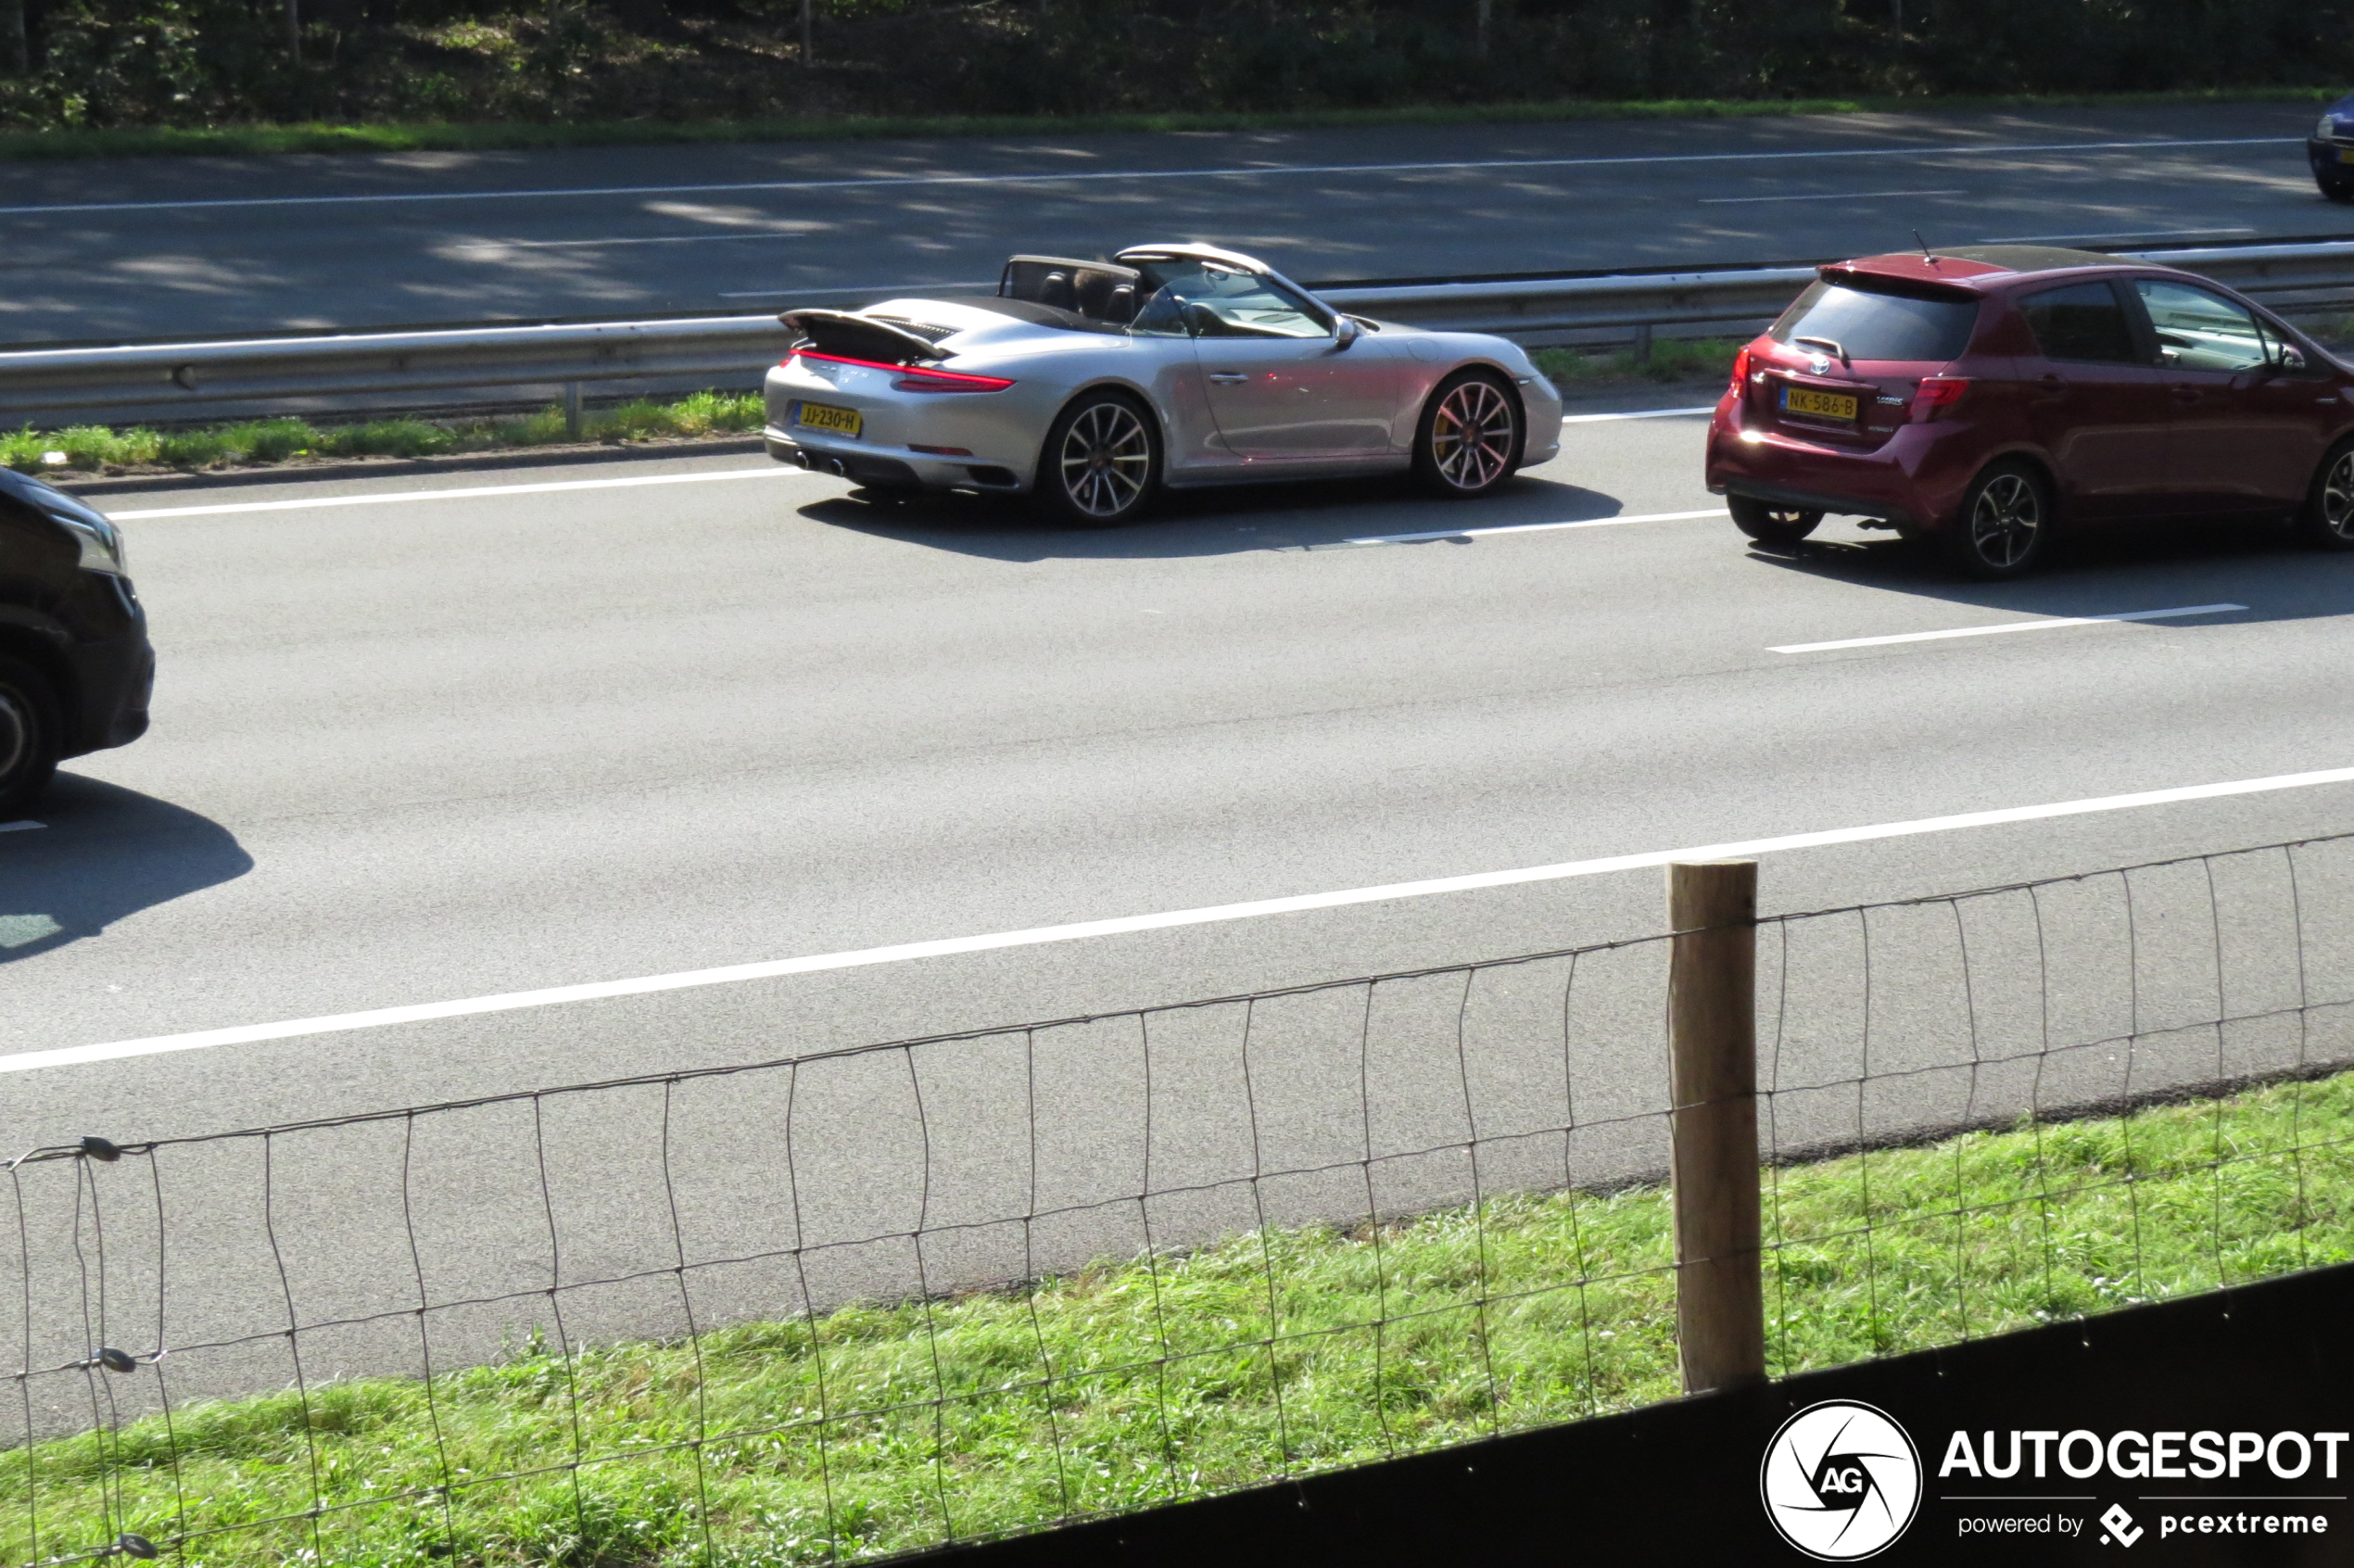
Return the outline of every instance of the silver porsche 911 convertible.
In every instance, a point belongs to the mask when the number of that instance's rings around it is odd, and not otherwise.
[[[1517,469],[1555,456],[1561,425],[1560,396],[1517,345],[1487,335],[1424,330],[1342,314],[1252,258],[1201,244],[1132,247],[1108,263],[1020,255],[1006,263],[996,297],[894,298],[854,311],[794,310],[780,319],[799,335],[793,352],[766,377],[766,446],[772,458],[845,476],[883,497],[939,488],[1029,495],[1063,522],[1096,527],[1129,521],[1162,488],[1413,471],[1437,495],[1468,498],[1492,492]]]

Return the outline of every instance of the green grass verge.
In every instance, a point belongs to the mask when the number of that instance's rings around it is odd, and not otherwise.
[[[146,156],[500,150],[583,146],[1195,132],[1532,123],[1591,120],[1782,117],[1795,115],[2327,102],[2343,94],[2342,86],[2110,94],[1766,99],[1569,100],[1487,105],[1404,106],[1376,109],[1087,115],[1066,117],[845,117],[750,120],[235,125],[208,128],[117,127],[0,133],[0,158],[26,159]]]
[[[1531,358],[1550,381],[1566,388],[1597,382],[1630,381],[1672,382],[1729,379],[1733,359],[1745,340],[1656,338],[1649,360],[1639,361],[1631,349],[1598,353],[1564,348],[1533,349]]]
[[[0,464],[26,473],[94,474],[124,470],[171,469],[190,471],[279,463],[294,460],[386,456],[413,458],[570,442],[562,411],[552,407],[526,416],[461,422],[397,418],[321,426],[298,418],[275,418],[169,432],[136,427],[121,430],[94,424],[43,431],[28,427],[0,434]],[[704,391],[666,404],[639,399],[613,408],[587,411],[581,439],[611,443],[665,436],[694,436],[757,431],[765,419],[761,395]]]
[[[408,458],[484,452],[567,442],[561,409],[551,408],[525,416],[470,422],[389,418],[321,426],[300,418],[275,418],[173,431],[88,425],[0,432],[0,464],[26,473],[94,474],[143,470],[200,471],[312,460],[379,456]],[[617,444],[639,439],[753,432],[761,428],[765,413],[760,395],[705,391],[664,405],[642,400],[586,413],[582,439]],[[1534,357],[1552,380],[1566,385],[1649,380],[1656,383],[1725,377],[1738,345],[1730,340],[1660,339],[1648,364],[1638,364],[1630,352],[1591,354],[1569,349],[1539,349]]]
[[[620,1344],[562,1354],[538,1336],[505,1361],[423,1382],[377,1379],[180,1409],[174,1416],[0,1455],[0,1549],[11,1563],[91,1549],[126,1528],[183,1548],[191,1564],[702,1563],[744,1568],[878,1553],[1090,1512],[1123,1510],[1654,1401],[1676,1392],[1667,1195],[1646,1189],[1506,1198],[1381,1227],[1269,1230],[1183,1255],[1107,1261],[1025,1291],[845,1309],[815,1320],[720,1328],[693,1344]],[[2101,1119],[1961,1136],[1927,1147],[1850,1157],[1772,1172],[1766,1195],[1771,1354],[1778,1375],[1923,1347],[2354,1258],[2354,1075]],[[29,1536],[26,1503],[37,1491],[41,1539]]]

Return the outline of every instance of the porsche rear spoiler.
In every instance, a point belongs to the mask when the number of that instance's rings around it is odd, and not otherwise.
[[[891,364],[905,364],[920,360],[934,361],[947,357],[937,346],[915,333],[854,313],[821,309],[799,309],[781,313],[778,320],[804,341],[795,347],[811,347],[823,353]]]

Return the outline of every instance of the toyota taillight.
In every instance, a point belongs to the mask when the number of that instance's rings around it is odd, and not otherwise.
[[[1737,392],[1745,385],[1752,368],[1753,356],[1751,348],[1743,347],[1737,353],[1732,368],[1730,389]]]
[[[1910,407],[1909,419],[1916,423],[1932,421],[1957,403],[1967,392],[1970,384],[1966,377],[1930,376],[1920,380]]]

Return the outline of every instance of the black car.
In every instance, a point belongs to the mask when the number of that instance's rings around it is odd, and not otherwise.
[[[155,663],[143,612],[124,568],[122,537],[115,525],[94,509],[36,478],[0,467],[0,821],[20,812],[40,796],[60,759],[128,743],[146,729]]]

